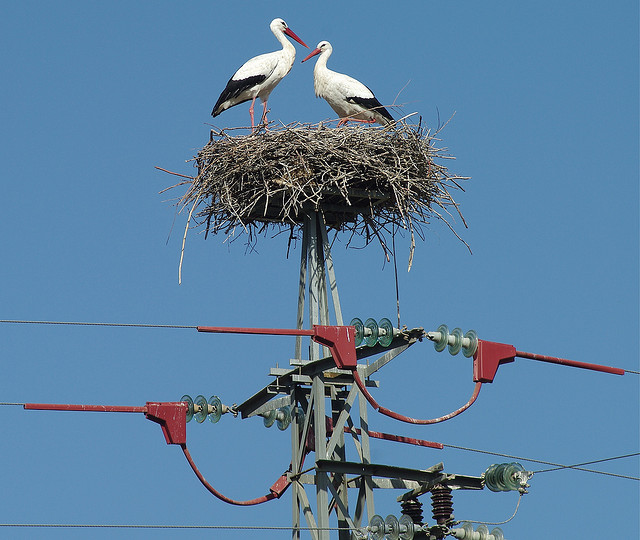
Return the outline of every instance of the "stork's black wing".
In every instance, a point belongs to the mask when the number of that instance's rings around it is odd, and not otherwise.
[[[240,79],[235,79],[231,78],[228,82],[225,88],[220,95],[212,111],[211,115],[215,117],[228,107],[222,108],[223,103],[236,99],[239,96],[245,91],[263,82],[268,76],[263,74],[261,75],[256,75]],[[247,101],[252,98],[247,98],[232,104],[235,105]]]

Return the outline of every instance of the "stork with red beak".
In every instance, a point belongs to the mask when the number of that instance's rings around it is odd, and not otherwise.
[[[332,45],[327,41],[321,41],[317,46],[302,62],[307,60],[319,54],[314,70],[314,87],[316,96],[324,98],[340,118],[338,126],[345,124],[350,120],[371,123],[377,122],[382,125],[386,125],[393,121],[393,117],[377,99],[369,88],[357,80],[347,75],[335,72],[327,68],[327,61],[332,53]]]
[[[295,59],[295,48],[285,36],[289,36],[305,47],[309,48],[288,26],[282,18],[276,18],[270,24],[270,28],[276,38],[282,45],[283,49],[251,58],[238,69],[228,82],[217,101],[211,113],[214,118],[230,107],[252,100],[249,110],[251,121],[251,127],[255,129],[254,116],[254,107],[256,98],[260,98],[263,104],[263,112],[260,123],[267,125],[267,102],[270,94],[279,82],[288,74],[292,67]]]

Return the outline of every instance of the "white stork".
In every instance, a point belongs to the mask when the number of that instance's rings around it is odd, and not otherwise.
[[[394,120],[389,112],[384,108],[369,88],[357,80],[347,75],[335,72],[327,68],[327,61],[332,53],[332,45],[327,41],[321,41],[317,46],[302,62],[306,61],[316,55],[320,55],[314,68],[314,87],[316,96],[324,98],[340,118],[338,126],[345,124],[350,120],[372,123],[377,122],[382,125],[388,124]]]
[[[276,86],[290,71],[295,59],[295,48],[285,36],[289,36],[305,47],[309,48],[288,26],[282,18],[276,18],[270,24],[270,29],[281,44],[283,48],[277,51],[260,55],[252,58],[242,65],[231,78],[215,104],[211,114],[215,117],[228,108],[250,100],[252,101],[249,109],[252,128],[254,128],[254,107],[257,96],[261,99],[263,106],[263,112],[261,122],[266,124],[267,106],[267,101],[271,92]]]

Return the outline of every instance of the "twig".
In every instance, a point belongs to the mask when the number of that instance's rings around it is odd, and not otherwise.
[[[162,171],[173,175],[192,180],[196,180],[196,177],[185,175],[170,171],[166,169],[156,166],[155,167],[155,168]]]

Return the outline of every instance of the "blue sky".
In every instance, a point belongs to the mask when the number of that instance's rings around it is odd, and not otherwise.
[[[174,216],[173,199],[182,192],[158,193],[176,181],[154,166],[191,174],[189,160],[208,140],[211,123],[220,128],[248,125],[248,105],[239,105],[213,120],[208,114],[229,77],[249,57],[278,48],[267,24],[278,15],[311,47],[328,39],[335,49],[328,66],[364,81],[383,104],[405,103],[395,116],[417,111],[429,126],[455,115],[440,137],[455,159],[449,169],[471,179],[457,198],[470,228],[457,224],[473,255],[441,223],[433,222],[417,247],[412,271],[406,273],[407,238],[397,243],[402,324],[435,329],[440,323],[476,330],[482,339],[511,343],[521,350],[638,370],[638,5],[633,1],[504,3],[446,2],[236,2],[162,2],[25,2],[4,4],[0,12],[0,126],[3,199],[0,319],[272,327],[295,327],[299,246],[287,260],[285,236],[260,238],[255,251],[192,231],[188,238],[181,286],[176,275],[185,215]],[[283,526],[290,524],[290,496],[252,509],[228,507],[202,489],[177,447],[166,445],[159,428],[139,415],[39,412],[0,406],[3,523],[232,525]],[[19,325],[0,323],[3,359],[0,401],[131,405],[177,400],[184,394],[218,394],[225,403],[241,402],[269,382],[268,368],[287,365],[295,344],[291,338],[201,335],[192,330]],[[521,360],[503,367],[469,412],[441,425],[426,427],[397,424],[371,411],[371,429],[570,465],[639,451],[638,375],[614,376]],[[638,537],[638,481],[567,470],[535,475],[514,519],[502,527],[507,538]],[[261,496],[289,464],[289,433],[264,429],[260,420],[224,418],[219,424],[188,425],[189,449],[208,480],[223,493],[239,499]],[[465,402],[472,389],[470,360],[436,353],[430,344],[422,342],[380,371],[379,403],[417,417],[439,416]],[[345,318],[395,317],[394,272],[377,247],[351,251],[340,236],[333,250]],[[313,95],[312,62],[300,65],[304,52],[299,47],[296,65],[270,98],[270,120],[316,122],[332,117],[331,108]],[[425,468],[443,460],[447,472],[478,475],[500,458],[468,451],[407,448],[381,441],[372,450],[375,462]],[[75,529],[0,529],[0,535],[15,538],[211,538],[211,531]],[[514,513],[516,494],[456,492],[453,505],[458,519],[502,521]],[[593,466],[609,472],[638,477],[638,457]],[[215,538],[287,538],[283,532],[216,531]],[[375,508],[380,515],[400,512],[394,494],[380,493]],[[532,471],[543,467],[522,461]]]

